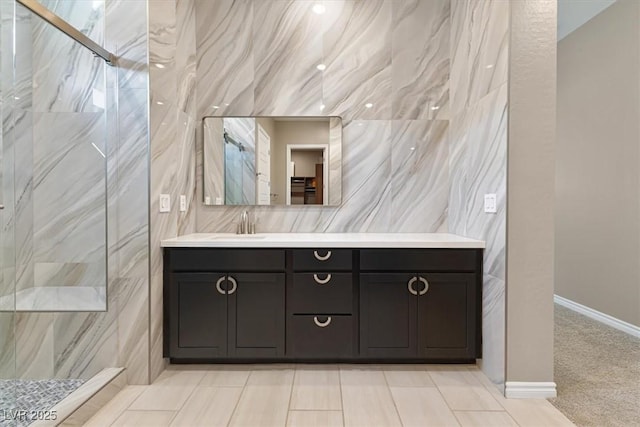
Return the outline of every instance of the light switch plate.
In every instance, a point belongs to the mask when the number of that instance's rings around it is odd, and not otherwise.
[[[186,212],[187,208],[187,204],[186,195],[180,195],[180,212]]]
[[[159,212],[162,213],[166,213],[170,212],[170,195],[168,194],[160,194],[159,207]]]
[[[497,198],[496,194],[492,193],[490,194],[485,194],[484,199],[484,212],[487,213],[497,213]]]

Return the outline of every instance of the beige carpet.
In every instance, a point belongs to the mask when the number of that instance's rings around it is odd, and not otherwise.
[[[555,309],[555,378],[558,388],[558,397],[549,401],[578,426],[613,426],[636,427],[640,426],[640,339],[631,336],[556,304]]]

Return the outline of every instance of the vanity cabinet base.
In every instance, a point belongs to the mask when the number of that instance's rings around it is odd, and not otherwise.
[[[303,249],[240,249],[226,250],[164,248],[164,355],[172,363],[275,363],[290,362],[313,363],[474,363],[481,353],[482,249],[477,249]]]

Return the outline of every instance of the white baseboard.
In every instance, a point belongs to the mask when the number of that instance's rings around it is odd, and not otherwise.
[[[556,387],[556,382],[511,382],[507,381],[505,384],[505,398],[523,398],[540,399],[553,398],[557,396]]]
[[[554,295],[554,302],[562,306],[570,309],[609,326],[638,338],[640,338],[640,327],[634,325],[621,320],[578,303],[565,298],[558,295]]]

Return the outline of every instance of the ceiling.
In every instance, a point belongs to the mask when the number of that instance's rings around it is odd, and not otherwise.
[[[558,40],[562,39],[614,3],[617,0],[558,0]]]

